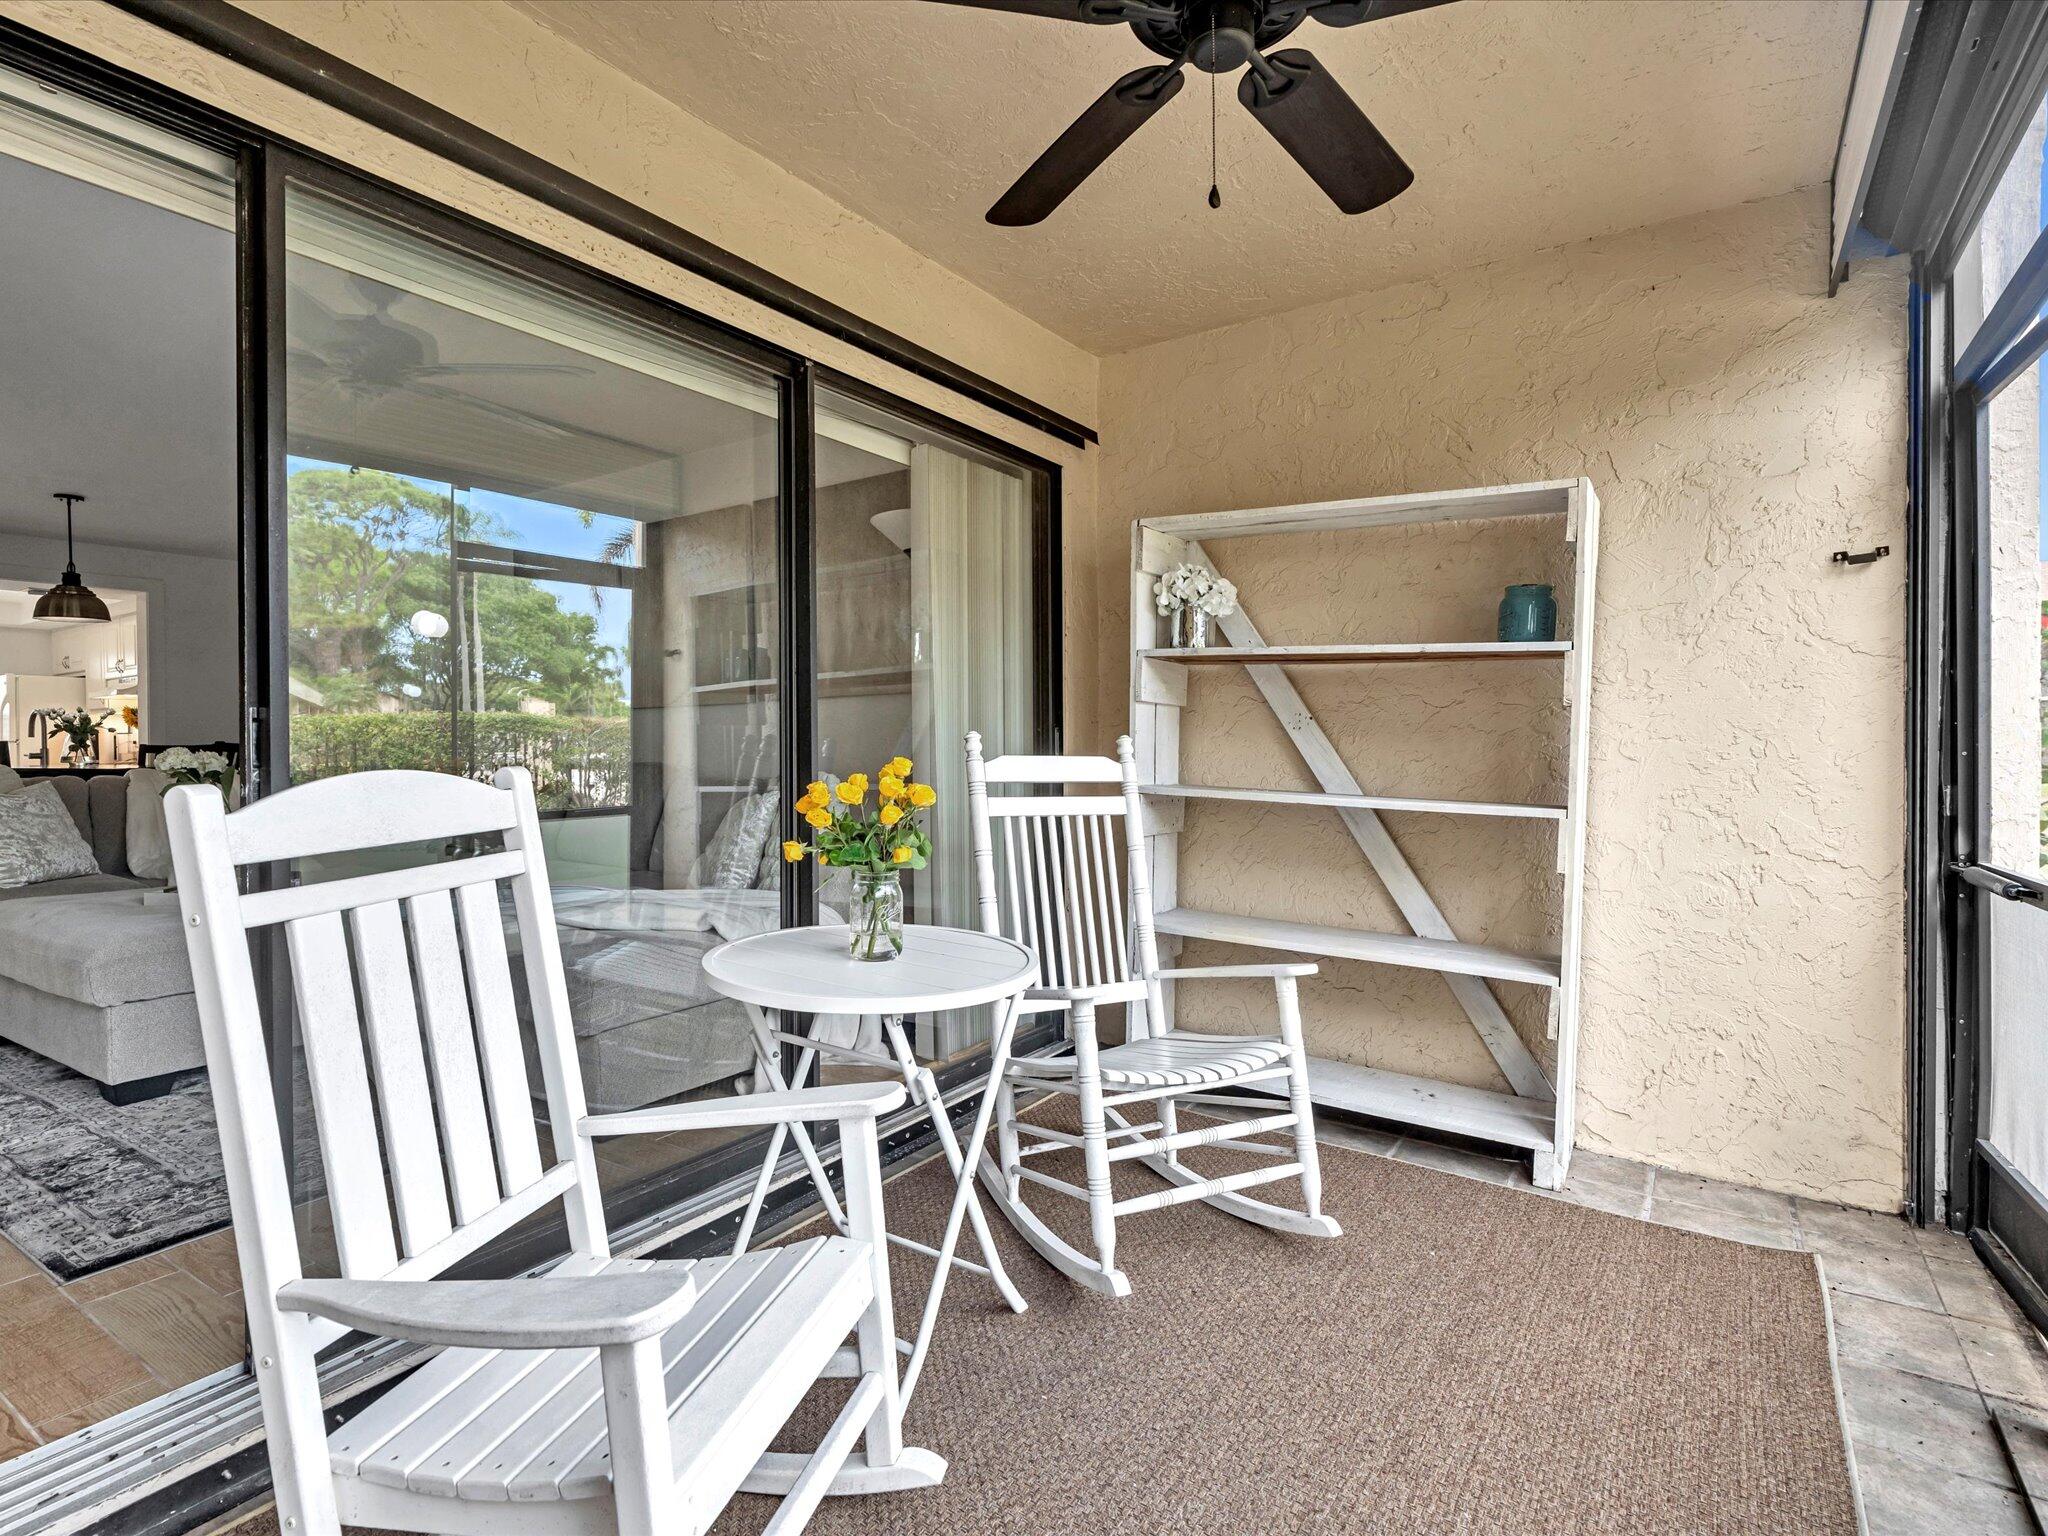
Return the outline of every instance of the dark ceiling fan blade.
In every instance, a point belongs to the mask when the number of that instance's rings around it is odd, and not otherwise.
[[[1448,4],[1452,0],[1310,0],[1305,13],[1327,25],[1345,27]]]
[[[1143,20],[1166,21],[1177,19],[1176,0],[931,0],[936,3],[1095,24],[1112,24]]]
[[[1392,199],[1413,183],[1414,173],[1338,83],[1306,50],[1288,49],[1256,59],[1239,84],[1240,101],[1345,214],[1363,213]]]
[[[993,224],[1011,226],[1033,224],[1045,218],[1164,104],[1178,92],[1184,82],[1179,64],[1143,67],[1124,76],[1084,111],[998,200],[985,217]]]

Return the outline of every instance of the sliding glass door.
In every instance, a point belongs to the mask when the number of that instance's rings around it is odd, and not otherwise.
[[[291,179],[285,183],[284,552],[290,782],[370,769],[421,769],[486,779],[507,764],[530,772],[540,804],[586,1094],[595,1111],[625,1110],[750,1087],[754,1062],[745,1012],[707,987],[700,961],[718,943],[780,925],[778,651],[781,378],[739,356],[711,349],[620,303],[599,303],[330,192]],[[674,1185],[677,1172],[721,1137],[621,1138],[599,1152],[607,1193]]]
[[[963,742],[967,731],[980,732],[987,755],[1040,750],[1043,674],[1039,664],[1045,603],[1036,540],[1050,491],[1045,469],[844,391],[820,390],[816,405],[813,561],[816,573],[816,774],[837,778],[862,771],[878,782],[880,765],[900,755],[913,760],[913,776],[937,792],[930,823],[936,853],[928,868],[905,878],[907,917],[913,923],[979,927],[970,855]],[[944,1064],[986,1043],[989,1020],[977,1015],[919,1021],[919,1053]],[[845,921],[850,873],[826,869],[818,882],[818,919],[827,923]]]
[[[1985,1257],[2037,1318],[2048,1315],[2048,1060],[2048,729],[2044,729],[2044,680],[2048,680],[2048,513],[2043,474],[2043,350],[2048,344],[2048,235],[2043,235],[2044,107],[2021,138],[1951,284],[1957,345],[1953,442],[1959,534],[1955,572],[1958,837],[1955,988],[1960,1042],[1954,1108],[1955,1174]]]
[[[541,805],[581,1063],[592,1107],[620,1110],[753,1087],[745,1019],[704,985],[702,957],[719,942],[786,923],[834,920],[844,892],[779,857],[798,825],[784,783],[908,755],[938,792],[939,858],[910,884],[916,921],[973,923],[960,738],[977,728],[993,752],[1058,750],[1058,482],[1051,466],[917,411],[640,291],[273,141],[257,127],[0,29],[0,48],[32,74],[0,73],[0,170],[13,180],[0,285],[10,285],[0,452],[20,490],[13,524],[0,530],[0,610],[25,608],[63,565],[54,490],[82,492],[77,563],[138,636],[74,665],[33,630],[7,651],[0,677],[83,670],[84,701],[108,710],[100,763],[125,769],[141,744],[222,747],[237,759],[236,801],[335,774],[396,767],[485,778],[509,763],[531,772]],[[18,1097],[62,1079],[63,1138],[38,1141],[36,1176],[0,1192],[0,1280],[41,1330],[0,1327],[0,1532],[33,1533],[54,1518],[125,1530],[159,1517],[123,1507],[143,1495],[215,1511],[261,1491],[263,1466],[241,1440],[253,1408],[236,1265],[195,1024],[153,994],[136,1020],[156,1098],[110,1105],[86,1078],[0,1026]],[[759,1139],[688,1137],[609,1144],[600,1167],[613,1225],[668,1232],[757,1167]],[[332,1272],[323,1157],[283,990],[272,993],[276,1093],[309,1273]],[[985,1022],[921,1020],[919,1047],[950,1085],[974,1077]],[[344,1397],[389,1367],[378,1345],[335,1357],[332,1385]],[[493,1264],[539,1262],[555,1238],[518,1232]],[[330,858],[259,878],[320,880],[348,867]],[[95,935],[85,919],[39,931]],[[36,998],[16,1023],[55,1016]]]

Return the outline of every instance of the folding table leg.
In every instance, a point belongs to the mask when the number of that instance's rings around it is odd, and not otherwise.
[[[939,1253],[940,1260],[901,1382],[900,1399],[907,1406],[922,1370],[956,1249],[965,1212],[972,1201],[975,1174],[979,1166],[996,1097],[995,1090],[1007,1068],[1011,1044],[1020,1010],[1021,994],[1003,1000],[998,1007],[996,1028],[990,1045],[989,1088],[983,1094],[969,1139],[960,1152],[959,1175]],[[992,1242],[986,1250],[993,1266],[996,1257]],[[945,1123],[943,1108],[935,1111],[935,1121]]]
[[[973,1177],[964,1170],[960,1146],[933,1072],[917,1061],[899,1015],[883,1018],[883,1027],[907,1087],[927,1108],[943,1151],[958,1183],[967,1190],[967,1217],[984,1256],[988,1274],[1012,1312],[1023,1313],[1028,1305],[1006,1272],[973,1188]],[[993,1093],[1001,1077],[992,1077],[987,1091]],[[949,1259],[966,1267],[965,1261]]]
[[[847,1222],[807,1127],[800,1122],[778,1123],[771,1133],[769,1148],[744,1215],[734,1249],[735,1257],[747,1250],[772,1180],[785,1133],[794,1138],[833,1225],[843,1233]],[[750,1023],[757,1056],[773,1090],[786,1091],[790,1086],[781,1071],[778,1042],[764,1010],[750,1004],[744,1006]],[[807,1074],[815,1052],[804,1052],[799,1059],[799,1081]]]

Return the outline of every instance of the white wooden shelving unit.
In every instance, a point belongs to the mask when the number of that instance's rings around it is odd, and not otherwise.
[[[1141,520],[1134,528],[1132,584],[1132,733],[1148,803],[1147,846],[1159,933],[1166,944],[1188,939],[1439,971],[1513,1092],[1479,1089],[1331,1060],[1315,1059],[1310,1076],[1318,1104],[1526,1149],[1535,1182],[1551,1189],[1563,1185],[1573,1144],[1590,689],[1599,503],[1589,480],[1572,480]],[[1245,609],[1218,622],[1224,644],[1198,651],[1168,648],[1151,591],[1155,577],[1181,561],[1210,564],[1204,540],[1520,517],[1555,517],[1571,556],[1570,638],[1546,643],[1268,644]],[[1567,713],[1564,805],[1419,798],[1371,792],[1356,780],[1288,677],[1290,667],[1416,664],[1555,666]],[[1408,924],[1408,933],[1372,932],[1179,906],[1178,847],[1186,804],[1201,801],[1248,802],[1330,813],[1340,818]],[[1528,954],[1459,939],[1379,818],[1382,811],[1556,822],[1561,924],[1556,953]],[[1243,666],[1321,789],[1314,791],[1253,789],[1181,783],[1180,750],[1189,666]],[[1556,1044],[1553,1081],[1511,1023],[1488,982],[1526,983],[1550,990],[1549,1027]]]

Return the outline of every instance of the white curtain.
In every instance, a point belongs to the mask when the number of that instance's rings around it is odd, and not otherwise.
[[[917,778],[932,785],[939,798],[932,826],[937,856],[923,880],[927,903],[922,919],[951,926],[978,927],[970,850],[963,742],[967,730],[980,731],[987,755],[1031,750],[1032,636],[1031,508],[1028,483],[1017,475],[929,445],[916,445],[910,455],[913,621],[919,647],[911,681]]]

